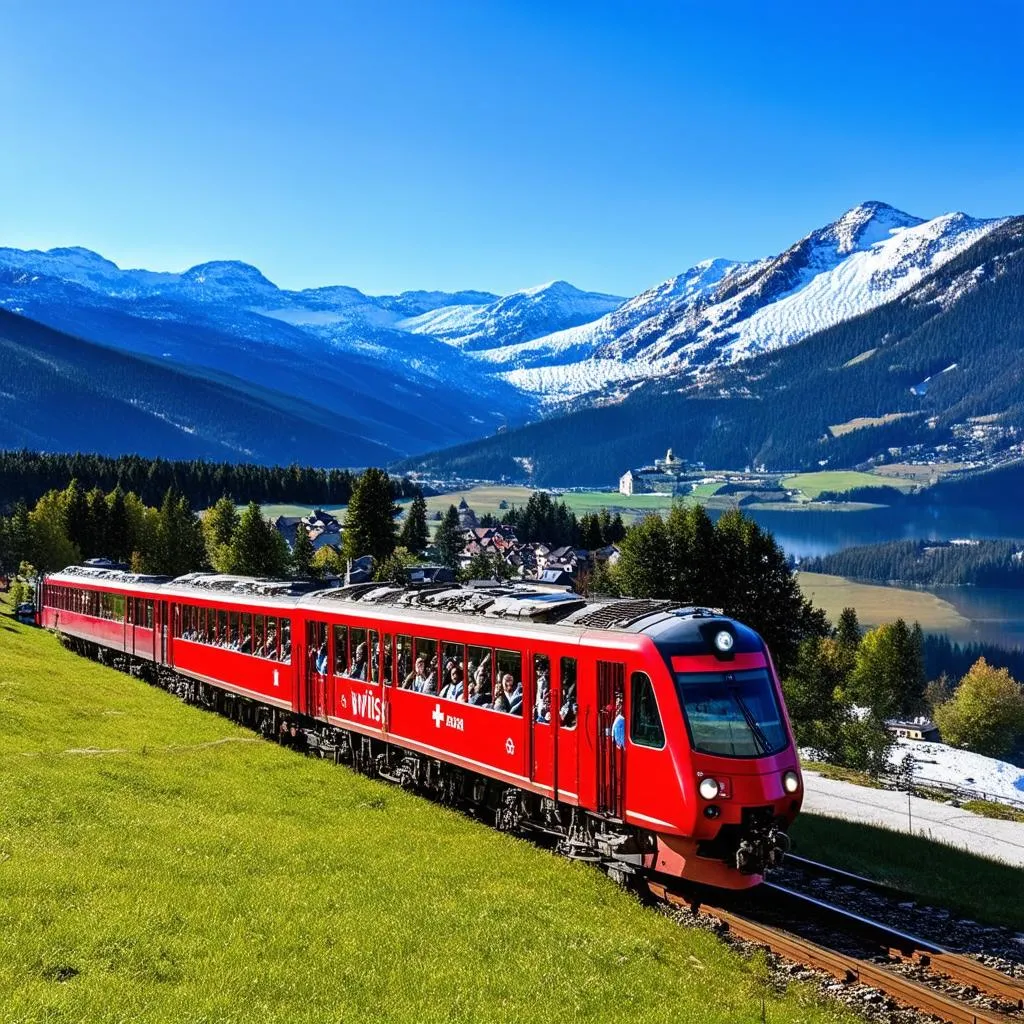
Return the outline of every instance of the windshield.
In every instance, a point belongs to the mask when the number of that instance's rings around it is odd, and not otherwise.
[[[775,692],[766,668],[745,671],[704,673],[677,673],[676,683],[683,711],[687,721],[694,750],[714,755],[737,757],[756,757],[778,753],[788,745],[788,739]]]

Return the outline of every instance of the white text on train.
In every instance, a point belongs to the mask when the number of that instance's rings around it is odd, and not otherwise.
[[[368,719],[375,722],[382,723],[383,715],[382,698],[366,693],[359,693],[351,690],[351,709],[356,716]]]
[[[464,718],[444,713],[440,705],[436,703],[432,716],[436,728],[440,728],[443,724],[446,727],[455,729],[459,731],[464,731]]]

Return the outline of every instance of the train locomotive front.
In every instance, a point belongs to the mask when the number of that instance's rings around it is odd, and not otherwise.
[[[733,889],[755,886],[767,868],[779,863],[790,845],[786,830],[802,806],[803,785],[796,748],[779,683],[769,652],[759,635],[739,622],[703,609],[675,609],[641,626],[657,654],[652,677],[665,740],[659,745],[655,734],[645,742],[644,722],[653,716],[645,709],[634,679],[630,697],[630,745],[626,770],[626,817],[654,832],[656,849],[643,859],[648,868],[704,884]]]

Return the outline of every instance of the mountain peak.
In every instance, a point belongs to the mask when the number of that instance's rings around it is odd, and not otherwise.
[[[191,267],[181,275],[182,279],[200,284],[235,285],[239,284],[254,285],[277,289],[255,266],[240,261],[220,260],[211,261]]]
[[[924,223],[923,219],[906,213],[880,201],[868,200],[848,210],[821,233],[836,243],[836,252],[844,255],[873,244],[888,237],[895,230],[916,226]]]

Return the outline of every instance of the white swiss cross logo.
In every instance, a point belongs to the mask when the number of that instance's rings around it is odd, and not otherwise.
[[[506,751],[510,756],[515,754],[515,745],[513,740],[510,736],[506,741],[505,747]]]
[[[445,715],[441,708],[440,704],[438,703],[432,713],[432,717],[436,728],[440,728],[445,719]]]

